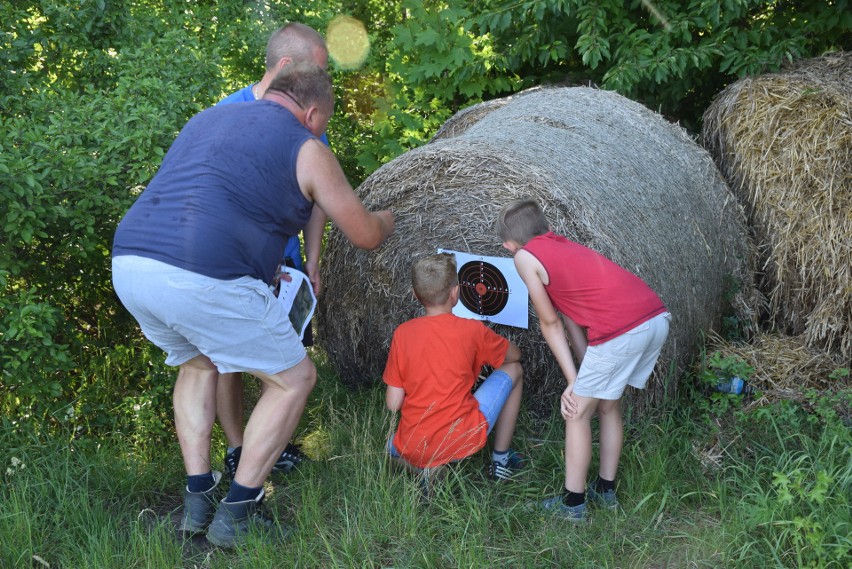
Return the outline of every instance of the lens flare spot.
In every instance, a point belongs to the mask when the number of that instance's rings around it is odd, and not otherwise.
[[[340,68],[347,70],[356,69],[364,64],[369,54],[370,42],[365,26],[362,22],[351,16],[338,15],[329,23],[326,34],[326,40],[330,56]]]

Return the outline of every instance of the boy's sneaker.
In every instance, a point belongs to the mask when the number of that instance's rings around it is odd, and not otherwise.
[[[218,484],[223,474],[218,471],[213,471],[214,482],[214,486],[204,492],[190,492],[186,486],[184,490],[184,510],[181,522],[178,527],[178,531],[195,534],[204,531],[211,523],[214,517],[217,502]]]
[[[230,503],[222,500],[208,529],[207,536],[208,541],[220,547],[231,548],[242,545],[246,542],[248,534],[252,530],[264,533],[269,538],[273,541],[283,541],[287,536],[289,532],[276,524],[274,520],[264,513],[261,506],[265,493],[262,489],[257,498],[250,500]]]
[[[603,492],[597,492],[595,489],[593,483],[587,486],[586,494],[587,500],[593,502],[597,505],[606,509],[612,510],[616,510],[619,505],[617,499],[616,490],[610,490]]]
[[[547,499],[532,505],[537,509],[564,520],[575,522],[584,522],[588,520],[588,516],[586,510],[586,501],[577,506],[565,506],[562,495],[558,495]]]
[[[225,473],[231,481],[234,479],[240,460],[242,446],[235,448],[233,451],[227,452],[224,458]]]
[[[290,472],[296,468],[302,463],[311,460],[301,450],[299,446],[289,442],[273,467],[272,471],[286,473]],[[226,473],[232,481],[234,478],[239,464],[242,447],[238,447],[226,454],[224,460]]]
[[[507,462],[504,465],[496,461],[492,461],[488,469],[488,477],[493,480],[498,481],[508,481],[525,466],[524,456],[509,448]]]
[[[310,460],[301,450],[299,445],[298,445],[289,442],[273,467],[273,472],[279,472],[288,473],[295,469],[304,462],[309,462]]]

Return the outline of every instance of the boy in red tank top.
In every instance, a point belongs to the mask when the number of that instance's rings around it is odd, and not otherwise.
[[[553,233],[539,205],[532,199],[509,203],[500,211],[495,230],[503,241],[503,246],[513,254],[516,268],[525,283],[539,319],[541,331],[567,381],[567,386],[560,399],[560,411],[566,423],[565,456],[565,484],[562,494],[545,500],[538,505],[545,510],[566,519],[579,521],[586,518],[586,497],[610,510],[618,507],[615,489],[615,479],[623,442],[621,398],[627,385],[643,390],[655,365],[668,333],[670,316],[663,302],[643,280],[593,250]],[[600,466],[597,481],[587,487],[586,482],[592,452],[591,419],[596,413],[600,420]],[[579,373],[574,363],[574,355],[579,363]]]
[[[489,476],[497,480],[508,480],[522,465],[521,457],[509,448],[519,411],[522,391],[522,373],[519,348],[478,320],[464,319],[451,313],[459,297],[459,285],[454,255],[435,254],[419,259],[412,267],[413,292],[425,309],[425,315],[403,323],[394,331],[383,379],[387,385],[386,404],[391,411],[401,411],[398,429],[388,444],[389,455],[416,469],[432,469],[469,456],[483,448],[488,434],[494,429],[495,437]],[[493,366],[494,371],[475,392],[470,393],[484,365]]]

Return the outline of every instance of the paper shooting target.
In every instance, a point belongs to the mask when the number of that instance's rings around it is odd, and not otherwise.
[[[507,305],[510,294],[508,282],[502,272],[492,264],[481,260],[466,262],[458,271],[460,290],[460,301],[469,311],[482,316],[494,316],[500,313]]]
[[[455,256],[460,288],[459,301],[452,308],[453,314],[460,317],[528,329],[529,314],[528,309],[529,299],[528,290],[517,272],[512,258],[480,255],[438,248],[437,253],[449,253]]]

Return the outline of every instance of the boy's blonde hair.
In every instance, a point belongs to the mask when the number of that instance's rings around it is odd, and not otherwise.
[[[526,198],[513,201],[503,207],[500,212],[495,225],[496,234],[504,241],[514,241],[520,245],[524,245],[533,238],[546,233],[551,230],[549,224],[539,204],[534,199]]]
[[[414,294],[423,305],[432,306],[443,304],[449,297],[452,288],[458,284],[457,266],[454,255],[447,253],[437,253],[419,259],[412,266],[411,275]]]

